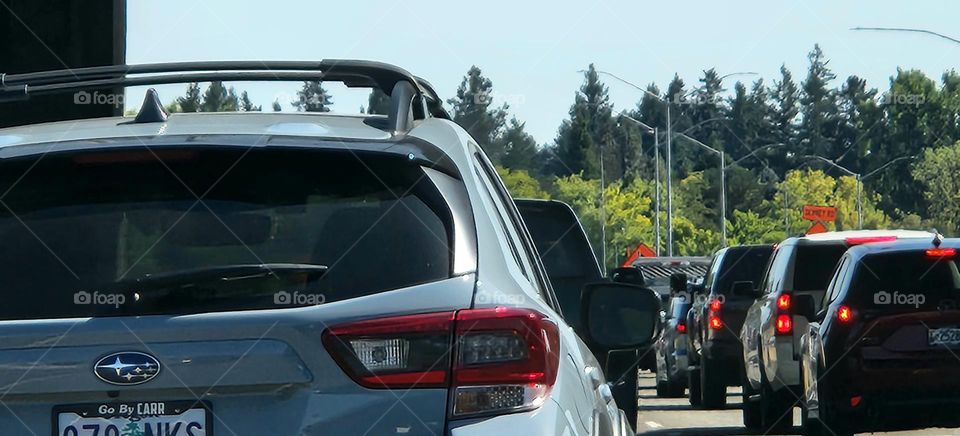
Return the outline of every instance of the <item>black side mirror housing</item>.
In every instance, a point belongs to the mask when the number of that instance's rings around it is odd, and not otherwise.
[[[649,345],[655,337],[661,305],[660,299],[653,290],[628,284],[609,282],[586,284],[582,291],[582,322],[584,333],[589,341],[611,350],[643,347]]]
[[[675,296],[675,295],[689,291],[688,290],[688,276],[684,273],[673,273],[670,277],[670,289],[671,295]]]
[[[798,315],[803,316],[812,321],[816,320],[817,316],[817,312],[815,304],[815,300],[812,295],[804,294],[792,295],[792,304],[794,308],[794,312]]]
[[[645,284],[645,280],[641,270],[634,267],[621,267],[613,270],[610,275],[612,281],[620,283],[625,283],[643,287]]]
[[[732,295],[743,297],[750,297],[757,298],[757,292],[752,281],[739,281],[733,283],[730,290]]]

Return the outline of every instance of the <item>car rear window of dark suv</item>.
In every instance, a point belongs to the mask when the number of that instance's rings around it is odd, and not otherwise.
[[[793,291],[825,291],[840,259],[849,247],[845,244],[840,242],[833,244],[800,245],[796,246],[796,256],[794,260]]]
[[[23,319],[185,313],[276,308],[321,304],[444,279],[451,276],[453,228],[450,210],[423,167],[400,156],[381,153],[358,154],[341,150],[219,147],[151,150],[66,152],[14,159],[0,163],[0,192],[6,192],[0,210],[0,269],[4,282],[0,319]]]
[[[744,281],[753,282],[755,286],[759,285],[768,263],[773,250],[772,246],[757,246],[732,249],[725,254],[717,279],[717,285],[713,288],[714,292],[722,294],[727,298],[736,298],[751,299],[751,296],[734,296],[730,291],[734,283]]]
[[[955,259],[948,257],[927,257],[925,249],[911,252],[883,253],[867,255],[858,264],[845,302],[850,305],[859,309],[901,313],[927,309],[948,308],[955,311],[960,300],[960,273]]]

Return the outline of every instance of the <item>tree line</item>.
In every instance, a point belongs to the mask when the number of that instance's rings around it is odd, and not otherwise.
[[[552,142],[539,145],[504,103],[497,103],[492,81],[476,65],[468,70],[454,96],[447,101],[453,120],[465,128],[496,163],[506,184],[517,197],[554,198],[570,203],[577,210],[598,252],[607,246],[606,266],[621,260],[625,249],[641,243],[654,246],[655,173],[659,165],[661,181],[661,222],[665,221],[665,137],[668,105],[673,132],[680,132],[724,153],[727,167],[725,175],[728,207],[724,222],[730,244],[775,242],[787,236],[803,233],[811,223],[800,218],[804,204],[836,206],[839,216],[829,229],[858,229],[858,200],[861,204],[864,227],[935,228],[950,236],[960,232],[960,144],[960,74],[951,69],[935,80],[916,70],[897,69],[881,92],[856,75],[838,80],[819,45],[808,53],[808,67],[800,79],[783,65],[774,81],[735,82],[729,90],[720,71],[705,69],[696,84],[688,85],[677,74],[663,89],[651,82],[634,107],[619,110],[610,102],[608,89],[594,65],[587,67],[581,87],[572,93],[572,103]],[[718,156],[677,135],[672,139],[675,252],[684,255],[705,255],[720,246],[720,168]],[[195,83],[169,108],[177,111],[260,110],[245,95],[215,82],[203,93]],[[334,100],[319,82],[306,82],[290,105],[301,111],[329,111]],[[385,115],[390,100],[382,91],[372,91],[362,112]],[[661,150],[656,160],[654,134],[632,120],[658,128]],[[600,226],[606,224],[607,241],[600,241]],[[275,101],[272,110],[281,110],[281,103]]]

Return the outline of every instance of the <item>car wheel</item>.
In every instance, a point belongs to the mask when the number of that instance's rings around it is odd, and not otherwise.
[[[752,401],[750,398],[758,393],[753,388],[746,376],[745,372],[741,373],[742,397],[742,405],[743,425],[748,429],[753,430],[760,429],[762,425],[761,405],[759,401]]]
[[[702,359],[701,370],[701,395],[703,408],[712,409],[721,409],[725,407],[726,403],[726,386],[720,375],[715,363],[711,363],[711,359]]]
[[[702,403],[702,399],[700,375],[700,369],[692,369],[688,371],[689,401],[692,407],[700,407]]]
[[[805,400],[801,404],[801,420],[802,434],[805,436],[852,436],[854,434],[846,424],[847,420],[839,418],[836,415],[828,400],[822,394],[822,389],[818,381],[816,388],[819,391],[817,396],[819,401],[818,419],[810,419]]]
[[[765,370],[761,362],[760,405],[762,426],[769,431],[780,431],[790,429],[793,424],[793,408],[795,404],[793,396],[786,388],[778,392],[773,391],[765,375]]]

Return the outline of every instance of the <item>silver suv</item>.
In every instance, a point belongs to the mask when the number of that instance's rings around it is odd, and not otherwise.
[[[321,80],[379,88],[391,97],[390,115],[342,116],[318,113],[166,113],[152,89],[136,117],[69,121],[0,130],[0,233],[5,302],[0,309],[0,379],[2,386],[1,433],[81,436],[133,434],[198,435],[445,434],[629,434],[629,423],[617,406],[600,365],[566,319],[583,315],[584,338],[607,349],[630,348],[651,342],[659,303],[653,292],[608,282],[585,286],[583,313],[562,314],[545,270],[513,202],[481,149],[461,127],[449,121],[430,85],[401,69],[371,61],[200,63],[104,67],[5,76],[0,96],[7,99],[92,88],[210,80]]]

